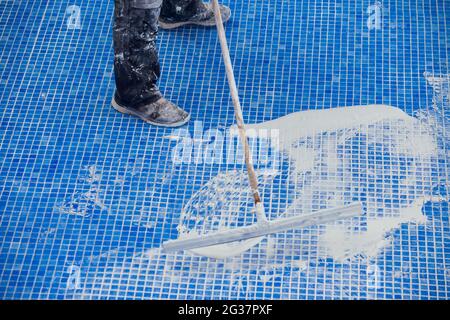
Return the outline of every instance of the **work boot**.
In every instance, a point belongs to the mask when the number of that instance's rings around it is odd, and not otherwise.
[[[159,24],[162,29],[172,29],[186,25],[215,26],[215,19],[212,4],[207,4],[200,0],[165,0],[162,5],[161,12],[159,19]],[[231,16],[231,9],[223,5],[220,5],[220,10],[223,22],[227,22]]]
[[[119,99],[115,96],[112,102],[112,107],[121,113],[135,116],[150,124],[165,127],[178,127],[187,123],[190,119],[190,115],[185,111],[176,105],[162,97],[154,102],[134,106],[134,107],[125,106],[118,101]]]

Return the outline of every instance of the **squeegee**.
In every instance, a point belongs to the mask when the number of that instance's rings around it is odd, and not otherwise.
[[[162,244],[165,252],[188,250],[201,255],[209,255],[207,250],[201,250],[210,247],[214,247],[214,250],[221,250],[220,245],[232,243],[237,243],[234,247],[234,253],[241,253],[249,248],[248,244],[255,245],[260,241],[248,242],[252,239],[261,239],[267,235],[300,228],[327,223],[343,219],[354,217],[362,214],[362,207],[361,203],[352,203],[346,206],[322,210],[305,214],[284,218],[280,218],[269,221],[267,218],[258,187],[257,176],[252,162],[250,149],[244,123],[242,111],[227,42],[220,11],[218,1],[212,0],[217,29],[228,81],[232,98],[239,135],[244,153],[244,157],[250,185],[255,207],[254,211],[257,217],[257,221],[252,225],[208,233],[203,235],[191,234],[185,235],[178,239],[168,241]]]

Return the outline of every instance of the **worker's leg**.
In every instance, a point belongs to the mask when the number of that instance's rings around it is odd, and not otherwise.
[[[116,94],[116,98],[122,103],[130,107],[143,102],[153,102],[162,97],[156,84],[160,75],[160,68],[156,46],[156,40],[158,29],[158,18],[160,11],[161,0],[155,0],[143,1],[140,8],[135,7],[138,1],[128,0],[116,0],[113,35],[114,39],[115,60]]]
[[[213,10],[211,4],[206,4],[201,0],[163,0],[160,18],[160,26],[164,29],[170,29],[190,24],[205,26],[214,26],[215,22]],[[222,14],[222,19],[224,23],[229,20],[231,15],[230,9],[224,5],[220,5],[220,9]]]
[[[156,46],[156,41],[158,29],[158,21],[162,0],[115,0],[115,11],[113,35],[115,56],[114,65],[116,84],[116,91],[113,103],[113,107],[121,112],[137,116],[146,121],[153,124],[167,126],[177,126],[186,122],[189,118],[187,113],[163,98],[157,86],[157,82],[160,75],[160,68]]]

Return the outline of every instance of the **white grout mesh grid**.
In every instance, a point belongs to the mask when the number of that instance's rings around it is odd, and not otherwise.
[[[198,257],[188,253],[164,254],[158,249],[163,241],[176,238],[179,231],[212,227],[219,227],[232,211],[238,225],[254,221],[243,164],[229,155],[240,148],[227,130],[235,123],[215,28],[188,27],[160,33],[159,44],[163,74],[160,84],[165,96],[192,112],[192,122],[180,130],[155,128],[110,109],[113,90],[111,24],[113,1],[1,1],[0,5],[1,103],[0,161],[0,294],[3,299],[206,299],[283,299],[448,299],[449,268],[448,168],[448,14],[449,2],[433,0],[398,1],[223,1],[232,8],[233,16],[226,29],[246,121],[257,133],[275,131],[275,138],[255,140],[260,153],[255,156],[264,199],[270,219],[361,201],[364,206],[364,217],[272,235],[241,256],[224,259]],[[172,156],[179,148],[186,154],[177,163]],[[218,206],[229,208],[217,217]]]

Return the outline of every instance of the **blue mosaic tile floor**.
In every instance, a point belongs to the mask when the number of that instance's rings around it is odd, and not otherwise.
[[[176,258],[163,255],[150,257],[163,241],[176,238],[176,227],[182,207],[220,168],[197,165],[181,167],[171,163],[172,129],[155,128],[111,110],[110,104],[114,90],[112,36],[113,1],[96,0],[26,1],[5,0],[0,2],[0,103],[0,299],[49,299],[256,298],[342,299],[347,298],[409,299],[448,299],[450,292],[450,236],[448,210],[448,167],[447,132],[448,110],[450,1],[444,0],[327,1],[223,1],[232,8],[233,16],[226,28],[246,121],[252,123],[270,120],[296,111],[371,104],[385,104],[399,107],[411,116],[434,105],[443,115],[443,156],[436,165],[440,168],[435,189],[444,200],[424,205],[425,214],[434,222],[410,234],[407,225],[395,232],[393,248],[375,261],[382,285],[372,292],[359,282],[371,271],[359,261],[343,267],[329,259],[315,260],[300,274],[299,283],[293,286],[294,269],[281,270],[269,288],[258,283],[256,270],[247,270],[245,275],[231,281],[226,273],[204,271],[215,266],[207,259]],[[186,108],[205,130],[233,125],[234,119],[215,29],[186,27],[172,31],[160,31],[159,47],[163,73],[160,86],[166,97]],[[163,277],[168,264],[187,273],[189,280]],[[193,133],[195,125],[193,120],[186,128]]]

